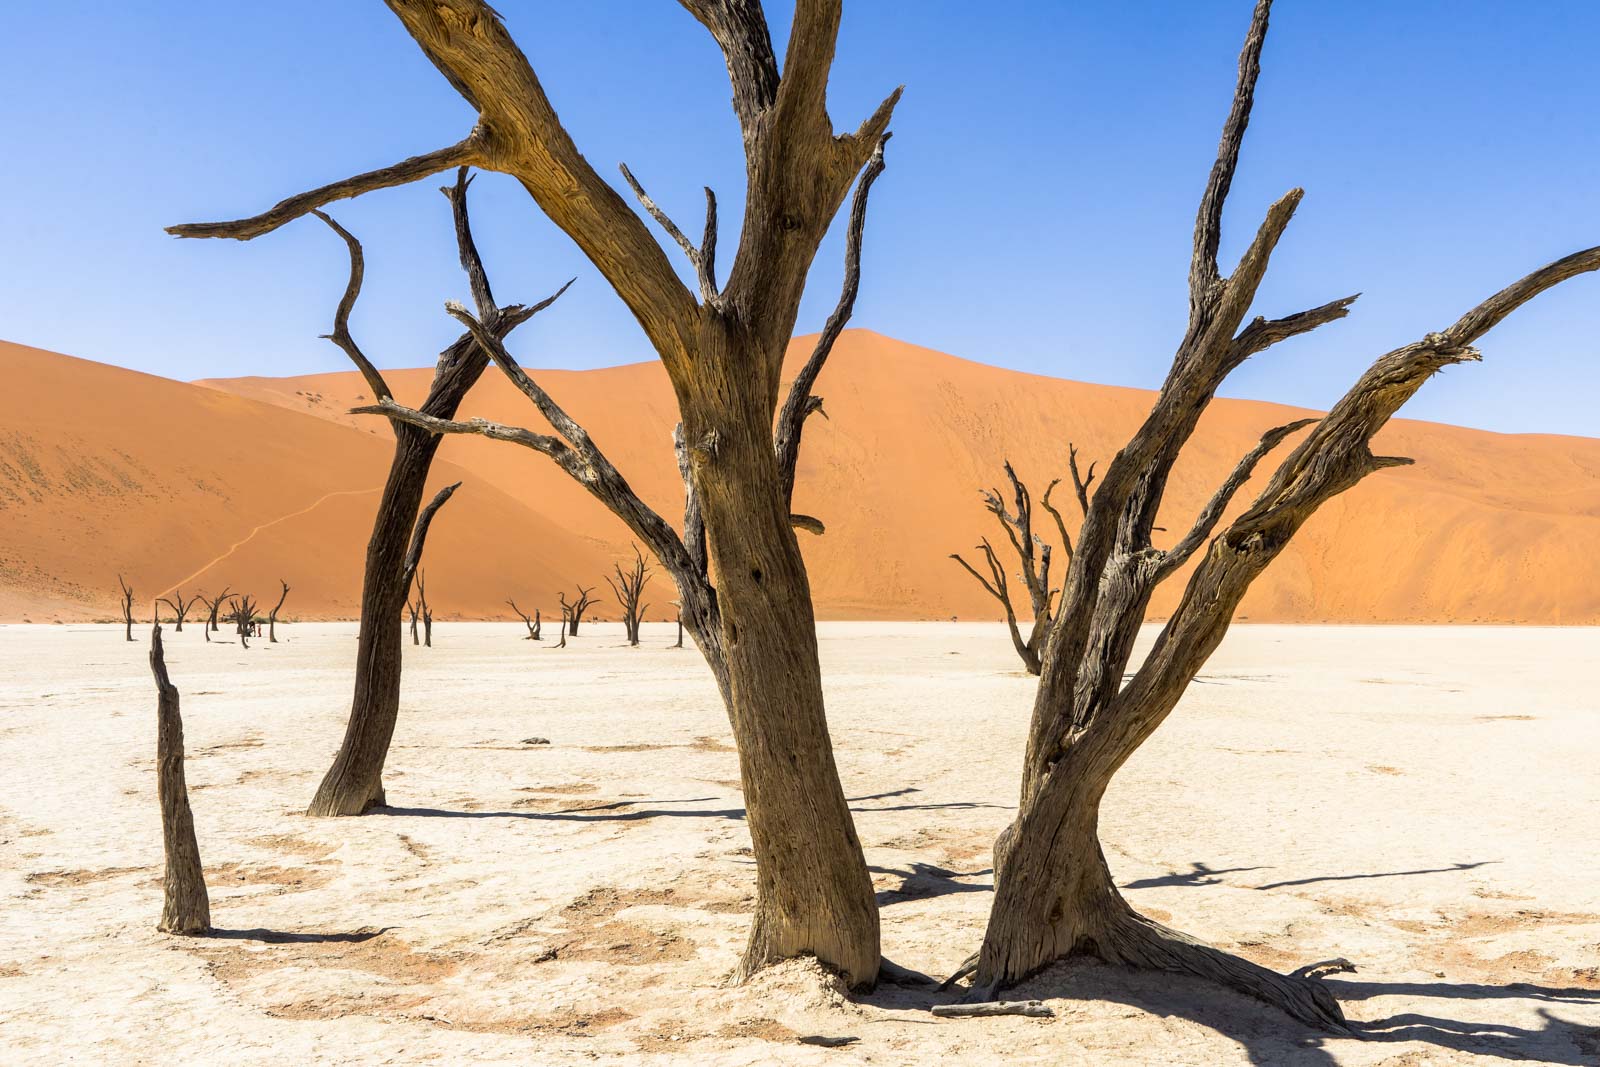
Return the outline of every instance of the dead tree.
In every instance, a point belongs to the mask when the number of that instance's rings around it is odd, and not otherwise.
[[[419,604],[414,598],[408,597],[406,604],[406,608],[409,615],[409,632],[414,646],[420,646],[419,623],[421,610]]]
[[[562,606],[562,615],[559,641],[555,648],[565,648],[569,622],[570,610],[564,603]]]
[[[431,637],[432,617],[431,608],[428,602],[425,587],[425,573],[419,570],[416,577],[417,601],[421,616],[423,629],[423,645],[431,648]]]
[[[638,547],[634,545],[635,562],[625,573],[619,564],[614,564],[615,580],[608,576],[606,580],[613,590],[622,609],[625,632],[630,645],[636,647],[640,644],[640,625],[648,604],[641,603],[643,589],[648,584],[651,572],[645,563]]]
[[[382,769],[398,714],[402,632],[394,623],[408,599],[410,576],[403,573],[408,543],[423,526],[419,511],[439,436],[398,420],[391,420],[395,449],[366,553],[355,682],[351,713],[340,751],[307,810],[310,815],[360,815],[383,802]],[[456,167],[456,184],[442,190],[451,202],[461,263],[479,307],[484,332],[500,340],[560,296],[565,289],[532,306],[496,304],[471,233],[467,209],[468,165],[475,156],[458,146],[364,178],[355,184],[343,183],[279,207],[270,222],[172,227],[167,231],[177,236],[252,238],[308,213],[316,214],[344,241],[350,257],[350,276],[329,337],[351,359],[379,403],[393,399],[388,384],[351,335],[348,319],[362,287],[365,260],[359,241],[318,207],[368,189],[417,180]],[[433,418],[453,419],[463,397],[488,366],[487,355],[470,333],[465,333],[439,355],[430,389],[418,409]],[[468,139],[478,145],[481,134]]]
[[[1189,278],[1190,320],[1166,379],[1147,418],[1106,468],[1082,525],[1050,637],[1032,715],[1017,815],[995,845],[996,891],[982,948],[974,960],[974,999],[984,999],[1062,957],[1085,953],[1116,964],[1201,976],[1276,1005],[1298,1020],[1331,1030],[1343,1030],[1342,1010],[1326,987],[1304,970],[1286,976],[1201,943],[1136,913],[1118,892],[1097,837],[1100,802],[1115,773],[1161,724],[1224,635],[1245,591],[1322,505],[1373,473],[1411,460],[1372,454],[1370,440],[1427,379],[1445,367],[1481,358],[1472,343],[1523,303],[1561,281],[1600,268],[1600,247],[1580,252],[1535,271],[1484,301],[1454,323],[1378,358],[1324,417],[1270,429],[1217,489],[1186,534],[1162,550],[1150,538],[1170,472],[1212,397],[1229,373],[1253,353],[1346,315],[1353,296],[1279,319],[1244,321],[1275,248],[1303,194],[1296,188],[1274,204],[1230,276],[1221,276],[1217,261],[1223,210],[1251,107],[1271,0],[1259,0],[1241,57],[1236,92],[1198,213]],[[1199,560],[1174,611],[1130,680],[1123,682],[1151,591],[1196,555]],[[1252,505],[1213,536],[1230,501],[1269,450],[1312,421],[1315,426],[1273,472]]]
[[[538,618],[538,608],[534,617],[530,617],[520,609],[512,599],[507,599],[507,603],[511,608],[523,621],[528,632],[525,640],[540,641],[541,622]]]
[[[390,418],[396,447],[366,550],[366,567],[362,579],[362,615],[349,722],[338,754],[306,812],[315,816],[355,816],[384,802],[382,771],[400,709],[400,629],[393,624],[410,593],[411,575],[404,572],[408,546],[426,526],[418,511],[438,444],[438,436]],[[467,156],[447,153],[408,163],[378,185],[416,180],[459,165],[454,186],[441,190],[450,199],[459,253],[482,318],[483,331],[499,340],[553,303],[566,287],[532,307],[496,305],[467,218]],[[331,339],[355,365],[379,402],[393,398],[389,386],[350,333],[350,311],[360,295],[365,267],[360,241],[317,207],[361,191],[350,187],[299,200],[298,205],[265,227],[172,227],[167,231],[182,237],[254,237],[303,214],[314,213],[343,239],[350,256],[350,281],[336,311]],[[439,356],[432,383],[419,409],[433,418],[451,419],[488,364],[488,357],[471,334],[464,334]]]
[[[161,811],[165,866],[163,882],[163,907],[159,931],[184,935],[201,935],[210,931],[209,903],[185,781],[183,732],[179,692],[169,677],[164,659],[159,617],[154,620],[149,658],[158,693],[157,788]]]
[[[1049,632],[1054,598],[1059,591],[1051,588],[1052,545],[1033,532],[1032,496],[1007,460],[1002,466],[1013,491],[1014,510],[1008,512],[999,489],[982,490],[986,510],[995,515],[1020,562],[1020,577],[1029,596],[1032,621],[1027,639],[1022,637],[1005,570],[988,538],[982,538],[978,547],[982,552],[989,575],[988,579],[959,554],[950,555],[1002,605],[1012,642],[1029,675],[1039,675],[1044,640]],[[1087,510],[1087,491],[1095,477],[1092,463],[1085,477],[1078,467],[1075,448],[1069,447],[1069,466],[1081,506]],[[1061,513],[1050,503],[1050,496],[1060,479],[1051,481],[1040,502],[1054,518],[1068,560],[1072,556],[1072,541]]]
[[[275,628],[276,620],[290,590],[288,584],[280,578],[281,592],[279,600],[270,611],[268,619],[268,630],[269,642],[276,643]]]
[[[486,0],[386,0],[405,28],[479,116],[475,128],[456,145],[289,198],[253,219],[172,227],[176,235],[249,239],[336,200],[420,179],[448,167],[474,165],[513,175],[552,221],[578,244],[638,320],[672,380],[682,419],[678,440],[687,498],[682,536],[639,499],[588,434],[507,354],[485,291],[475,291],[476,315],[455,304],[448,308],[551,425],[553,435],[404,408],[383,391],[369,410],[427,433],[474,433],[520,444],[549,456],[622,519],[678,585],[686,627],[703,652],[727,704],[740,757],[758,877],[758,899],[741,977],[774,960],[809,954],[842,972],[851,986],[872,985],[879,968],[879,935],[873,888],[837,774],[825,717],[812,603],[795,527],[820,531],[819,521],[792,513],[791,500],[801,429],[820,404],[811,390],[854,304],[867,189],[882,168],[882,149],[899,92],[892,93],[854,133],[835,135],[825,95],[839,27],[841,0],[797,0],[781,72],[762,9],[748,0],[681,0],[724,51],[748,175],[739,247],[724,287],[716,269],[716,201],[707,190],[707,222],[698,246],[623,172],[647,211],[688,257],[696,275],[695,291],[685,286],[643,221],[587,162],[562,125],[531,66]],[[812,260],[853,183],[857,187],[848,230],[844,294],[779,411],[782,365]]]
[[[601,601],[590,597],[594,587],[586,588],[578,585],[574,601],[569,605],[564,593],[559,594],[559,600],[564,613],[565,625],[565,632],[573,636],[578,636],[584,612]]]
[[[118,573],[118,580],[121,591],[121,607],[124,617],[126,641],[133,642],[132,629],[133,622],[132,605],[135,591],[124,581],[122,576]]]
[[[683,635],[684,631],[681,611],[676,615],[677,637],[674,648],[683,648]]]
[[[204,593],[197,594],[197,598],[207,610],[207,619],[203,629],[206,641],[210,643],[210,633],[219,631],[219,614],[229,601],[229,588],[225,586],[221,593],[209,599]]]
[[[161,598],[157,603],[166,605],[173,610],[175,618],[174,632],[182,632],[185,618],[187,613],[197,601],[203,602],[203,598],[199,596],[193,597],[186,601],[183,597],[180,589],[174,591],[171,598]]]
[[[250,594],[238,594],[233,600],[234,606],[228,620],[233,623],[242,647],[248,649],[248,642],[259,605]]]

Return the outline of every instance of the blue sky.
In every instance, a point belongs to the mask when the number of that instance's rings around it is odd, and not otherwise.
[[[254,213],[290,193],[458,140],[473,117],[378,0],[278,0],[274,5],[56,0],[9,21],[0,44],[5,152],[0,157],[0,337],[179,378],[347,369],[326,333],[345,273],[342,245],[310,218],[254,242],[175,241],[163,225]],[[830,100],[836,126],[851,127],[895,84],[906,83],[887,172],[874,191],[857,325],[980,361],[1074,379],[1149,387],[1159,383],[1182,330],[1191,225],[1230,93],[1249,0],[1006,2],[848,2]],[[1584,0],[1280,2],[1224,235],[1225,271],[1273,199],[1295,184],[1308,190],[1255,309],[1273,316],[1363,291],[1352,318],[1259,356],[1234,375],[1225,394],[1326,407],[1375,355],[1447,324],[1479,299],[1545,261],[1600,240],[1600,7]],[[710,37],[671,0],[498,1],[584,154],[613,181],[622,160],[679,219],[697,219],[703,183],[718,189],[729,250],[744,183],[724,69]],[[1452,371],[1427,387],[1406,414],[1494,429],[1600,435],[1600,278],[1582,278],[1545,295],[1484,339],[1485,364]],[[474,186],[475,228],[501,299],[536,299],[577,275],[564,300],[516,336],[529,364],[583,368],[651,358],[638,327],[572,245],[508,178],[486,174]],[[464,296],[440,179],[335,205],[334,214],[365,241],[370,269],[353,329],[380,366],[425,365],[457,332],[441,303]],[[816,330],[836,297],[841,250],[837,233],[819,258],[798,328]],[[780,39],[789,5],[767,5]]]

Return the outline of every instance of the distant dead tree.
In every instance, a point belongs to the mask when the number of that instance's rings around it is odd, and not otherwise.
[[[1354,296],[1282,318],[1245,320],[1276,245],[1304,194],[1295,188],[1273,205],[1230,276],[1222,277],[1217,260],[1224,206],[1251,110],[1271,1],[1258,0],[1241,57],[1236,92],[1197,215],[1189,277],[1189,323],[1162,388],[1143,423],[1109,464],[1088,505],[1047,645],[1029,732],[1017,815],[994,845],[995,893],[981,951],[961,970],[974,972],[972,998],[981,1000],[1068,955],[1091,955],[1113,964],[1200,976],[1261,999],[1304,1023],[1344,1031],[1341,1007],[1316,975],[1347,965],[1338,960],[1283,975],[1195,940],[1136,912],[1117,889],[1098,837],[1100,803],[1115,774],[1163,722],[1219,643],[1248,588],[1322,505],[1377,471],[1409,463],[1407,458],[1374,455],[1369,442],[1422,384],[1443,368],[1482,358],[1472,343],[1530,299],[1566,279],[1600,268],[1600,246],[1548,264],[1482,301],[1456,322],[1379,357],[1324,417],[1269,429],[1226,477],[1184,535],[1162,550],[1150,538],[1170,473],[1209,403],[1229,373],[1256,352],[1345,316]],[[1171,615],[1130,677],[1131,656],[1152,591],[1194,557],[1200,559]],[[1314,423],[1241,515],[1215,532],[1229,503],[1263,457],[1287,436]]]
[[[219,614],[230,600],[229,587],[224,587],[221,593],[214,597],[208,598],[204,592],[197,594],[197,598],[208,611],[206,624],[203,628],[207,642],[210,643],[210,633],[219,631]]]
[[[524,623],[528,631],[526,640],[540,641],[541,637],[542,622],[539,617],[539,612],[537,608],[534,616],[531,618],[518,607],[514,600],[508,598],[506,602]]]
[[[417,599],[420,610],[423,627],[423,643],[425,647],[431,647],[432,612],[427,598],[424,572],[419,570],[416,577]]]
[[[242,648],[248,648],[248,642],[259,605],[250,594],[237,594],[233,599],[233,608],[228,620],[233,623]]]
[[[132,607],[134,591],[123,579],[122,575],[118,574],[118,580],[121,591],[121,606],[124,617],[126,641],[133,642],[132,629],[133,622]]]
[[[795,530],[821,531],[820,520],[793,512],[792,493],[803,425],[821,406],[812,389],[855,303],[868,189],[883,169],[883,148],[899,92],[891,93],[853,133],[835,134],[825,97],[841,16],[841,0],[797,0],[781,69],[763,11],[748,0],[681,0],[723,50],[745,157],[746,183],[738,251],[722,286],[716,268],[717,201],[708,189],[704,234],[695,245],[625,169],[623,175],[646,211],[685,253],[695,273],[694,290],[684,284],[644,222],[589,164],[566,131],[530,64],[486,0],[386,0],[405,28],[479,116],[473,131],[453,146],[295,196],[250,219],[172,227],[177,236],[252,239],[333,201],[417,180],[450,167],[481,166],[515,176],[549,218],[582,249],[639,322],[672,381],[682,417],[675,443],[687,487],[682,535],[639,498],[589,435],[511,358],[486,284],[474,284],[475,314],[456,304],[447,308],[542,415],[553,434],[397,404],[386,388],[362,409],[428,434],[473,433],[515,443],[546,455],[622,519],[678,585],[686,628],[704,655],[727,705],[741,761],[757,876],[757,901],[740,977],[778,960],[812,954],[856,987],[872,986],[879,971],[879,927],[873,887],[837,771],[828,734],[809,585]],[[815,347],[784,395],[783,363],[815,253],[852,188],[844,287]]]
[[[641,603],[642,593],[650,578],[650,570],[646,565],[638,548],[634,545],[635,562],[625,573],[619,564],[614,564],[615,580],[609,576],[605,579],[613,590],[622,609],[626,636],[630,645],[635,647],[639,645],[640,624],[648,604]]]
[[[409,615],[409,632],[414,646],[420,646],[419,622],[421,614],[421,606],[419,601],[409,595],[406,602],[406,608]]]
[[[553,647],[560,648],[566,648],[566,642],[570,610],[567,606],[563,605],[559,639],[558,644]]]
[[[573,636],[578,636],[583,613],[600,601],[590,597],[594,587],[586,588],[578,585],[574,601],[569,604],[564,593],[558,594],[565,621],[565,632]]]
[[[288,583],[280,578],[281,592],[279,600],[270,611],[268,619],[268,628],[269,642],[276,643],[275,628],[276,620],[290,590]]]
[[[175,618],[174,632],[182,632],[185,618],[187,613],[197,601],[204,602],[200,596],[192,597],[186,601],[183,597],[180,588],[173,593],[171,598],[161,598],[157,603],[166,605],[173,610]]]
[[[158,692],[157,789],[161,812],[165,867],[163,881],[163,907],[159,931],[184,935],[201,935],[210,931],[209,901],[185,781],[183,732],[179,692],[169,677],[164,659],[159,616],[154,621],[149,659]]]
[[[1002,605],[1012,642],[1028,673],[1039,675],[1042,645],[1049,631],[1054,597],[1059,590],[1051,589],[1052,544],[1033,533],[1033,503],[1029,491],[1007,460],[1002,466],[1011,487],[1014,506],[1009,512],[999,489],[982,490],[986,509],[996,517],[1020,562],[1020,576],[1029,599],[1033,619],[1027,639],[1021,635],[1005,569],[988,538],[982,538],[978,547],[983,553],[988,579],[959,554],[950,555]],[[1079,470],[1076,449],[1069,445],[1069,467],[1081,509],[1087,513],[1087,492],[1095,477],[1093,463],[1085,476]],[[1050,482],[1040,503],[1053,516],[1067,559],[1072,557],[1072,541],[1061,513],[1049,499],[1060,478]]]
[[[683,648],[683,636],[684,632],[681,609],[676,616],[677,634],[676,644],[672,647],[679,648]]]

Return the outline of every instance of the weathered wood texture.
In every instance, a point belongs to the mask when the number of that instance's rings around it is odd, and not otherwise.
[[[1223,636],[1245,591],[1318,508],[1368,475],[1409,460],[1372,455],[1368,442],[1428,378],[1446,366],[1480,358],[1471,343],[1522,303],[1566,278],[1600,268],[1600,247],[1579,252],[1536,271],[1481,303],[1453,325],[1380,357],[1278,466],[1251,506],[1214,535],[1229,502],[1269,451],[1306,422],[1271,429],[1225,481],[1186,534],[1164,551],[1151,541],[1167,477],[1202,413],[1227,375],[1253,352],[1346,315],[1353,296],[1281,319],[1244,321],[1272,252],[1302,196],[1295,189],[1274,204],[1231,275],[1223,278],[1216,262],[1223,208],[1248,122],[1271,2],[1259,0],[1240,60],[1238,82],[1217,157],[1198,212],[1190,274],[1190,318],[1169,374],[1146,420],[1108,466],[1088,505],[1046,648],[1029,732],[1018,813],[995,845],[996,891],[971,995],[982,1000],[1064,955],[1091,954],[1112,963],[1199,975],[1274,1004],[1302,1022],[1336,1032],[1345,1028],[1341,1009],[1327,988],[1308,973],[1280,974],[1198,942],[1134,912],[1116,889],[1097,838],[1100,802],[1114,774],[1165,719]],[[1151,590],[1194,554],[1200,558],[1181,599],[1141,666],[1123,682]]]
[[[186,935],[201,935],[210,931],[209,901],[185,782],[183,729],[179,693],[167,674],[160,625],[158,620],[153,624],[149,659],[157,690],[157,789],[161,813],[164,856],[163,907],[158,929],[164,932]]]

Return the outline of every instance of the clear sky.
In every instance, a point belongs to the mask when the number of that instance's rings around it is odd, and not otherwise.
[[[455,142],[474,118],[378,0],[278,0],[271,4],[55,0],[8,19],[0,41],[0,192],[0,337],[179,378],[348,369],[342,355],[324,340],[346,271],[342,244],[312,218],[250,243],[172,240],[163,225],[252,214],[291,193]],[[1182,331],[1191,223],[1230,94],[1250,0],[849,1],[829,100],[837,127],[852,127],[896,84],[905,83],[886,173],[874,190],[856,325],[979,361],[1055,376],[1144,387],[1158,385]],[[1280,0],[1268,41],[1255,112],[1225,224],[1225,272],[1271,200],[1296,184],[1308,191],[1255,309],[1277,316],[1362,291],[1352,318],[1271,350],[1234,374],[1225,394],[1326,407],[1376,354],[1418,338],[1530,269],[1600,238],[1600,6],[1587,0],[1340,0]],[[710,36],[671,0],[496,1],[583,152],[614,183],[622,160],[678,219],[697,229],[703,183],[724,200],[724,248],[731,250],[744,181],[724,68]],[[1494,429],[1600,435],[1600,279],[1588,277],[1548,293],[1483,339],[1486,364],[1456,369],[1427,386],[1406,414]],[[577,275],[562,302],[516,334],[515,350],[532,366],[590,367],[652,358],[639,329],[592,268],[507,177],[486,174],[474,187],[475,227],[500,299],[537,299]],[[352,326],[380,366],[425,365],[458,332],[441,303],[465,296],[439,180],[335,204],[332,211],[366,243],[369,280]],[[822,251],[798,329],[817,330],[836,296],[841,251],[838,233]],[[790,5],[767,4],[780,49]]]

